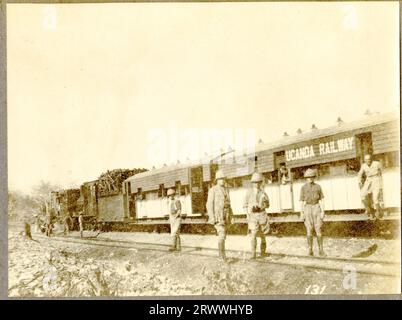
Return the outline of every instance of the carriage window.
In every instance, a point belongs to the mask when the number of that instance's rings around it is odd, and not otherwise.
[[[270,173],[272,183],[277,183],[279,180],[278,171],[273,171],[272,173],[271,171],[271,175]]]
[[[397,167],[399,164],[399,156],[398,152],[392,152],[388,153],[385,153],[377,155],[374,156],[373,159],[381,162],[382,167],[384,168]]]
[[[328,175],[330,174],[329,164],[325,166],[321,166],[317,167],[318,166],[313,166],[293,168],[291,172],[292,179],[295,180],[299,180],[304,179],[304,174],[306,170],[310,168],[311,169],[316,170],[318,177]]]
[[[330,175],[333,176],[340,176],[345,175],[346,171],[346,164],[339,164],[330,167]]]
[[[349,159],[351,160],[346,160],[346,172],[349,174],[353,174],[359,171],[360,169],[360,163],[358,159]]]
[[[229,188],[235,188],[235,183],[234,179],[229,179],[231,180],[226,180],[226,186]]]
[[[234,188],[237,188],[242,187],[242,178],[240,177],[236,177],[238,178],[235,178],[230,181],[228,181],[230,186]]]
[[[389,166],[387,167],[399,167],[400,161],[399,152],[390,152],[389,154],[388,152],[389,162]]]
[[[271,184],[272,182],[272,174],[267,172],[268,173],[263,173],[264,180],[265,184]]]
[[[164,197],[165,192],[164,188],[164,184],[161,184],[158,190],[158,198],[160,198]]]
[[[181,186],[180,193],[181,196],[184,196],[188,194],[188,186]]]
[[[242,186],[243,188],[247,188],[251,187],[251,183],[250,178],[251,180],[250,176],[246,176],[248,177],[244,177],[242,181]]]
[[[158,192],[148,192],[146,193],[145,194],[145,199],[148,200],[153,200],[158,199]]]
[[[318,177],[329,176],[331,173],[331,169],[330,165],[322,165],[315,169],[319,169],[317,170],[318,176]],[[311,168],[314,169],[314,168],[315,167]],[[334,170],[336,170],[335,168]]]
[[[293,168],[291,172],[294,180],[299,180],[304,178],[304,171],[308,169],[307,168],[301,167],[297,168]]]

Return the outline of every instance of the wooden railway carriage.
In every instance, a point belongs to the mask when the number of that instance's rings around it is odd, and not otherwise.
[[[270,198],[270,207],[267,211],[275,222],[299,221],[300,204],[299,199],[301,186],[305,183],[303,175],[308,168],[317,168],[319,183],[322,187],[325,197],[326,220],[351,220],[366,219],[365,215],[359,214],[363,211],[357,177],[364,155],[370,153],[383,164],[384,202],[388,212],[396,212],[399,218],[400,206],[399,135],[399,125],[398,116],[394,114],[374,114],[357,121],[346,123],[339,121],[336,126],[324,129],[313,128],[310,132],[301,133],[293,137],[288,136],[274,143],[258,145],[254,154],[239,155],[234,152],[229,152],[209,161],[201,161],[199,165],[191,165],[180,164],[165,167],[138,174],[125,180],[123,189],[124,205],[124,218],[137,221],[166,221],[168,216],[166,190],[171,187],[176,187],[183,205],[183,214],[193,218],[192,222],[198,221],[205,222],[205,206],[208,190],[212,185],[214,174],[219,167],[224,172],[228,179],[229,190],[235,222],[245,223],[245,213],[242,206],[245,193],[250,184],[251,174],[255,171],[261,172],[265,180],[264,188]]]
[[[264,188],[270,199],[270,206],[268,210],[273,222],[284,222],[299,221],[300,204],[299,199],[301,186],[305,183],[303,175],[308,168],[316,168],[318,173],[318,182],[322,187],[325,199],[326,220],[332,221],[363,220],[368,219],[363,213],[357,176],[365,154],[372,153],[375,160],[382,162],[383,176],[384,203],[387,213],[397,213],[385,216],[388,218],[400,218],[399,117],[395,114],[374,114],[357,121],[345,123],[339,120],[336,126],[318,130],[314,125],[312,130],[292,137],[286,136],[274,143],[266,144],[258,144],[253,154],[238,154],[233,150],[199,160],[199,164],[177,164],[135,174],[123,181],[122,186],[105,193],[98,192],[99,180],[84,183],[80,189],[71,189],[54,193],[52,197],[53,207],[60,203],[60,213],[75,215],[83,208],[85,216],[104,222],[168,224],[168,212],[167,189],[175,188],[182,204],[183,223],[206,223],[206,205],[208,190],[213,185],[216,170],[221,169],[227,177],[235,223],[246,223],[246,217],[243,207],[243,200],[247,189],[250,185],[251,174],[256,170],[264,175]]]
[[[127,218],[138,220],[151,220],[162,219],[166,220],[168,216],[168,205],[167,190],[170,188],[176,188],[176,193],[182,204],[182,215],[190,219],[204,216],[206,212],[206,207],[207,193],[213,179],[216,170],[216,166],[208,162],[208,164],[199,164],[195,165],[179,164],[168,166],[137,174],[125,180],[123,190],[125,201],[125,212]]]
[[[301,186],[305,183],[303,175],[307,168],[315,168],[318,172],[318,182],[322,186],[325,197],[325,208],[328,213],[326,220],[351,220],[368,218],[363,215],[355,215],[362,212],[363,207],[360,198],[360,190],[358,186],[357,174],[365,154],[372,153],[375,160],[379,160],[383,165],[384,203],[389,212],[400,212],[399,132],[399,124],[397,115],[391,114],[376,114],[367,116],[361,120],[349,123],[338,122],[336,126],[320,130],[314,128],[309,132],[292,137],[286,137],[275,143],[258,146],[254,155],[247,158],[242,165],[233,160],[230,164],[221,163],[220,167],[230,179],[229,183],[232,187],[230,193],[234,214],[238,216],[244,215],[242,203],[246,188],[249,184],[250,172],[256,170],[264,174],[265,180],[265,189],[270,199],[270,207],[268,211],[273,217],[273,221],[298,221],[298,213],[300,209],[299,199]]]

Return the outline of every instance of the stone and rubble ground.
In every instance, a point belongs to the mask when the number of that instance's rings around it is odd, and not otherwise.
[[[401,281],[397,278],[358,274],[356,281],[356,288],[345,288],[343,284],[346,275],[342,272],[307,268],[300,266],[288,266],[266,263],[254,263],[247,260],[238,259],[234,263],[224,264],[214,257],[200,256],[130,248],[117,248],[48,240],[33,232],[33,240],[28,240],[18,232],[11,230],[8,237],[9,255],[9,297],[83,297],[106,296],[173,296],[206,295],[253,295],[322,293],[323,294],[364,294],[397,293]],[[399,240],[392,240],[347,238],[335,239],[326,239],[327,254],[335,256],[350,257],[363,252],[374,245],[376,250],[370,253],[370,259],[399,261]],[[303,237],[279,237],[268,237],[268,247],[271,252],[305,253],[305,243]],[[170,239],[169,234],[143,233],[125,233],[111,232],[98,235],[102,239],[126,240],[146,242],[169,243]],[[183,245],[215,248],[216,240],[215,236],[187,235],[183,236]],[[248,242],[245,236],[228,236],[227,247],[232,250],[248,250]],[[69,236],[77,236],[76,232]],[[87,236],[92,235],[87,231]]]

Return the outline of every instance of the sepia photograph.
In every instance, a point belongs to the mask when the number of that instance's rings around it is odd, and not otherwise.
[[[400,5],[399,1],[217,2],[122,2],[58,3],[50,1],[8,1],[6,7],[7,121],[7,149],[8,211],[7,294],[9,298],[150,298],[257,297],[296,296],[300,297],[401,295],[400,82]],[[155,315],[168,312],[155,306]]]

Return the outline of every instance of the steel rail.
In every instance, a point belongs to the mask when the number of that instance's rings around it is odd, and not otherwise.
[[[355,258],[329,257],[307,256],[282,253],[268,253],[268,257],[260,258],[249,262],[252,263],[268,263],[289,266],[301,266],[307,268],[334,271],[343,271],[345,266],[366,266],[378,266],[380,271],[362,270],[356,270],[357,273],[379,276],[392,277],[399,277],[398,272],[386,272],[386,268],[392,266],[400,270],[398,262]],[[170,245],[166,244],[162,244],[145,242],[108,239],[71,237],[64,236],[64,237],[57,236],[47,237],[43,235],[34,234],[41,239],[49,241],[67,242],[72,243],[116,248],[133,249],[147,251],[155,251],[168,253],[167,249]],[[217,256],[218,249],[192,246],[182,246],[182,250],[180,254],[185,254],[209,257],[213,256]],[[229,263],[237,261],[250,261],[244,257],[249,253],[243,250],[226,250]],[[335,266],[318,265],[317,263],[332,262]],[[286,259],[294,260],[286,263]],[[338,267],[335,265],[342,263],[342,265]]]

